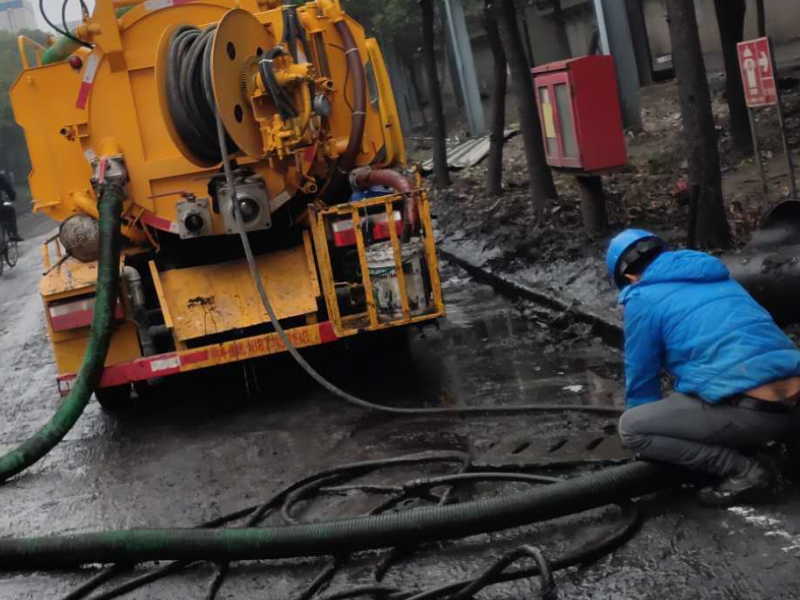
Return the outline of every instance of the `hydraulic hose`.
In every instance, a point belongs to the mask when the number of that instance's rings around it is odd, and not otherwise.
[[[353,88],[354,98],[351,119],[351,131],[346,149],[340,158],[338,167],[341,173],[346,176],[353,169],[357,157],[361,150],[366,124],[366,105],[367,101],[366,82],[366,74],[359,50],[349,26],[344,20],[340,20],[334,25],[342,40],[345,51],[347,63],[353,79]]]
[[[298,112],[292,103],[292,99],[286,91],[279,83],[273,67],[275,59],[286,54],[282,47],[278,46],[269,51],[258,63],[260,76],[264,85],[270,93],[275,104],[278,109],[282,119],[286,120],[298,117]]]
[[[65,60],[83,45],[80,41],[76,41],[76,31],[69,36],[61,35],[56,41],[46,49],[42,56],[41,64],[46,65]],[[133,6],[125,6],[117,9],[115,14],[117,18],[121,18],[125,14],[135,7]]]
[[[287,558],[301,556],[319,556],[453,539],[511,528],[580,512],[660,490],[679,481],[678,471],[651,463],[637,462],[534,489],[528,492],[452,505],[430,507],[369,517],[281,527],[229,529],[224,530],[186,529],[135,530],[17,539],[0,539],[0,569],[54,569],[71,568],[90,563],[125,563],[161,560],[194,560],[228,561]]]
[[[361,57],[360,52],[349,26],[345,20],[341,20],[335,23],[335,27],[341,39],[346,57],[348,73],[352,80],[353,99],[351,117],[351,128],[347,147],[339,158],[325,190],[325,200],[329,203],[338,203],[346,192],[348,175],[355,165],[362,146],[366,125],[367,96],[366,81],[366,73]]]
[[[99,207],[100,251],[95,304],[90,336],[80,371],[72,389],[50,421],[35,434],[15,449],[0,457],[0,481],[4,481],[36,463],[64,438],[82,414],[101,377],[112,333],[113,315],[118,296],[121,213],[125,193],[119,185],[105,184],[100,195]]]

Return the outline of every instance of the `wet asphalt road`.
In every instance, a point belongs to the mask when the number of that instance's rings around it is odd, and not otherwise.
[[[2,536],[22,536],[139,527],[189,527],[258,502],[289,482],[337,464],[431,450],[467,450],[479,461],[509,439],[543,437],[589,431],[608,436],[614,420],[597,417],[558,414],[487,418],[386,417],[347,406],[315,387],[287,358],[280,358],[168,381],[155,398],[124,417],[107,417],[94,402],[67,438],[47,458],[0,489],[6,509],[0,517]],[[437,328],[411,332],[407,343],[395,338],[391,344],[375,340],[318,349],[307,354],[311,362],[342,387],[379,403],[410,406],[490,405],[531,402],[609,403],[619,396],[619,354],[595,342],[565,346],[545,324],[523,316],[513,304],[447,266],[444,280],[450,316]],[[592,566],[559,574],[560,598],[657,599],[665,598],[754,599],[799,598],[800,506],[796,489],[788,489],[774,505],[714,512],[696,507],[689,492],[667,493],[644,502],[645,524],[630,543]],[[22,222],[27,237],[19,267],[0,277],[0,451],[11,449],[46,421],[56,405],[55,377],[35,291],[40,269],[37,245],[51,225],[33,216]],[[422,589],[475,574],[507,549],[526,542],[541,545],[552,557],[615,525],[617,514],[612,508],[585,516],[424,549],[394,566],[385,581],[404,589]],[[295,598],[327,561],[235,564],[218,598]],[[96,572],[88,568],[84,572],[0,573],[0,598],[59,598]],[[203,598],[214,569],[203,565],[127,595],[136,599]],[[356,493],[305,506],[302,518],[314,520],[363,513],[378,501]],[[331,590],[370,580],[375,554],[357,555],[332,583]],[[481,598],[538,598],[536,582],[524,581],[488,589]],[[391,470],[366,478],[370,482],[397,482],[444,470],[438,468]],[[515,484],[457,490],[456,497],[502,494],[524,489]]]

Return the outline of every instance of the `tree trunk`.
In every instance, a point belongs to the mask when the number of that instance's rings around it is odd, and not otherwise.
[[[764,0],[756,0],[757,13],[758,33],[758,37],[764,37],[767,35],[766,30],[766,22],[765,5]]]
[[[564,59],[571,58],[572,55],[566,28],[566,21],[563,14],[562,4],[562,0],[552,0],[553,8],[553,12],[552,16],[556,29],[556,36],[559,58]]]
[[[429,124],[425,110],[425,103],[417,77],[417,69],[418,63],[414,60],[415,56],[409,59],[401,58],[405,67],[409,74],[409,79],[411,83],[416,100],[423,126],[425,131],[429,131]]]
[[[716,133],[705,66],[703,60],[693,0],[666,0],[673,53],[673,60],[678,80],[684,133],[686,139],[690,186],[697,186],[696,203],[696,219],[687,238],[696,240],[697,246],[705,248],[724,248],[730,246],[731,236],[722,197],[720,164]]]
[[[447,161],[446,136],[446,128],[441,91],[437,69],[435,49],[434,16],[434,9],[433,0],[419,0],[422,12],[423,44],[423,60],[429,84],[429,95],[433,116],[433,136],[434,180],[436,186],[442,188],[451,185]]]
[[[626,0],[626,7],[634,50],[636,56],[637,68],[639,74],[640,86],[644,87],[653,84],[652,69],[652,57],[647,28],[643,7],[643,0]]]
[[[746,0],[715,0],[715,6],[722,45],[726,76],[726,93],[730,114],[730,128],[736,150],[743,154],[751,155],[753,151],[753,145],[738,59],[737,43],[743,41],[746,9]]]
[[[507,85],[507,62],[498,27],[494,0],[485,0],[484,17],[488,40],[494,60],[494,84],[491,100],[490,151],[488,159],[487,180],[487,193],[491,196],[498,196],[502,194],[503,153],[505,137],[505,116]]]
[[[539,225],[543,225],[545,212],[548,202],[557,198],[552,172],[546,162],[542,138],[541,126],[533,89],[530,66],[527,60],[518,27],[518,18],[513,0],[498,0],[500,9],[499,25],[512,76],[513,88],[518,107],[521,132],[523,137],[530,180],[530,193]]]
[[[580,175],[575,178],[579,186],[581,197],[581,206],[584,229],[588,237],[593,238],[605,232],[608,227],[608,222],[606,206],[606,199],[601,176],[595,175]]]

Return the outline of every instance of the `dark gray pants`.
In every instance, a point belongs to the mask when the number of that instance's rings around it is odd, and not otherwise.
[[[17,216],[15,208],[13,205],[4,205],[2,202],[2,194],[0,194],[0,226],[4,226],[10,235],[18,235],[17,224]]]
[[[800,432],[800,410],[783,413],[775,413],[736,407],[726,403],[712,404],[678,393],[674,393],[659,401],[639,406],[625,412],[619,422],[619,432],[624,446],[634,451],[639,458],[683,466],[693,470],[722,477],[727,477],[744,471],[751,461],[737,449],[754,448],[771,441],[781,441]]]

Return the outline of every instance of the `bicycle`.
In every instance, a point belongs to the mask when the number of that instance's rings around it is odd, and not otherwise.
[[[0,218],[0,276],[3,272],[6,264],[10,269],[16,266],[19,257],[18,242],[12,240],[9,231],[6,219]],[[8,201],[1,203],[3,208],[12,206]]]

